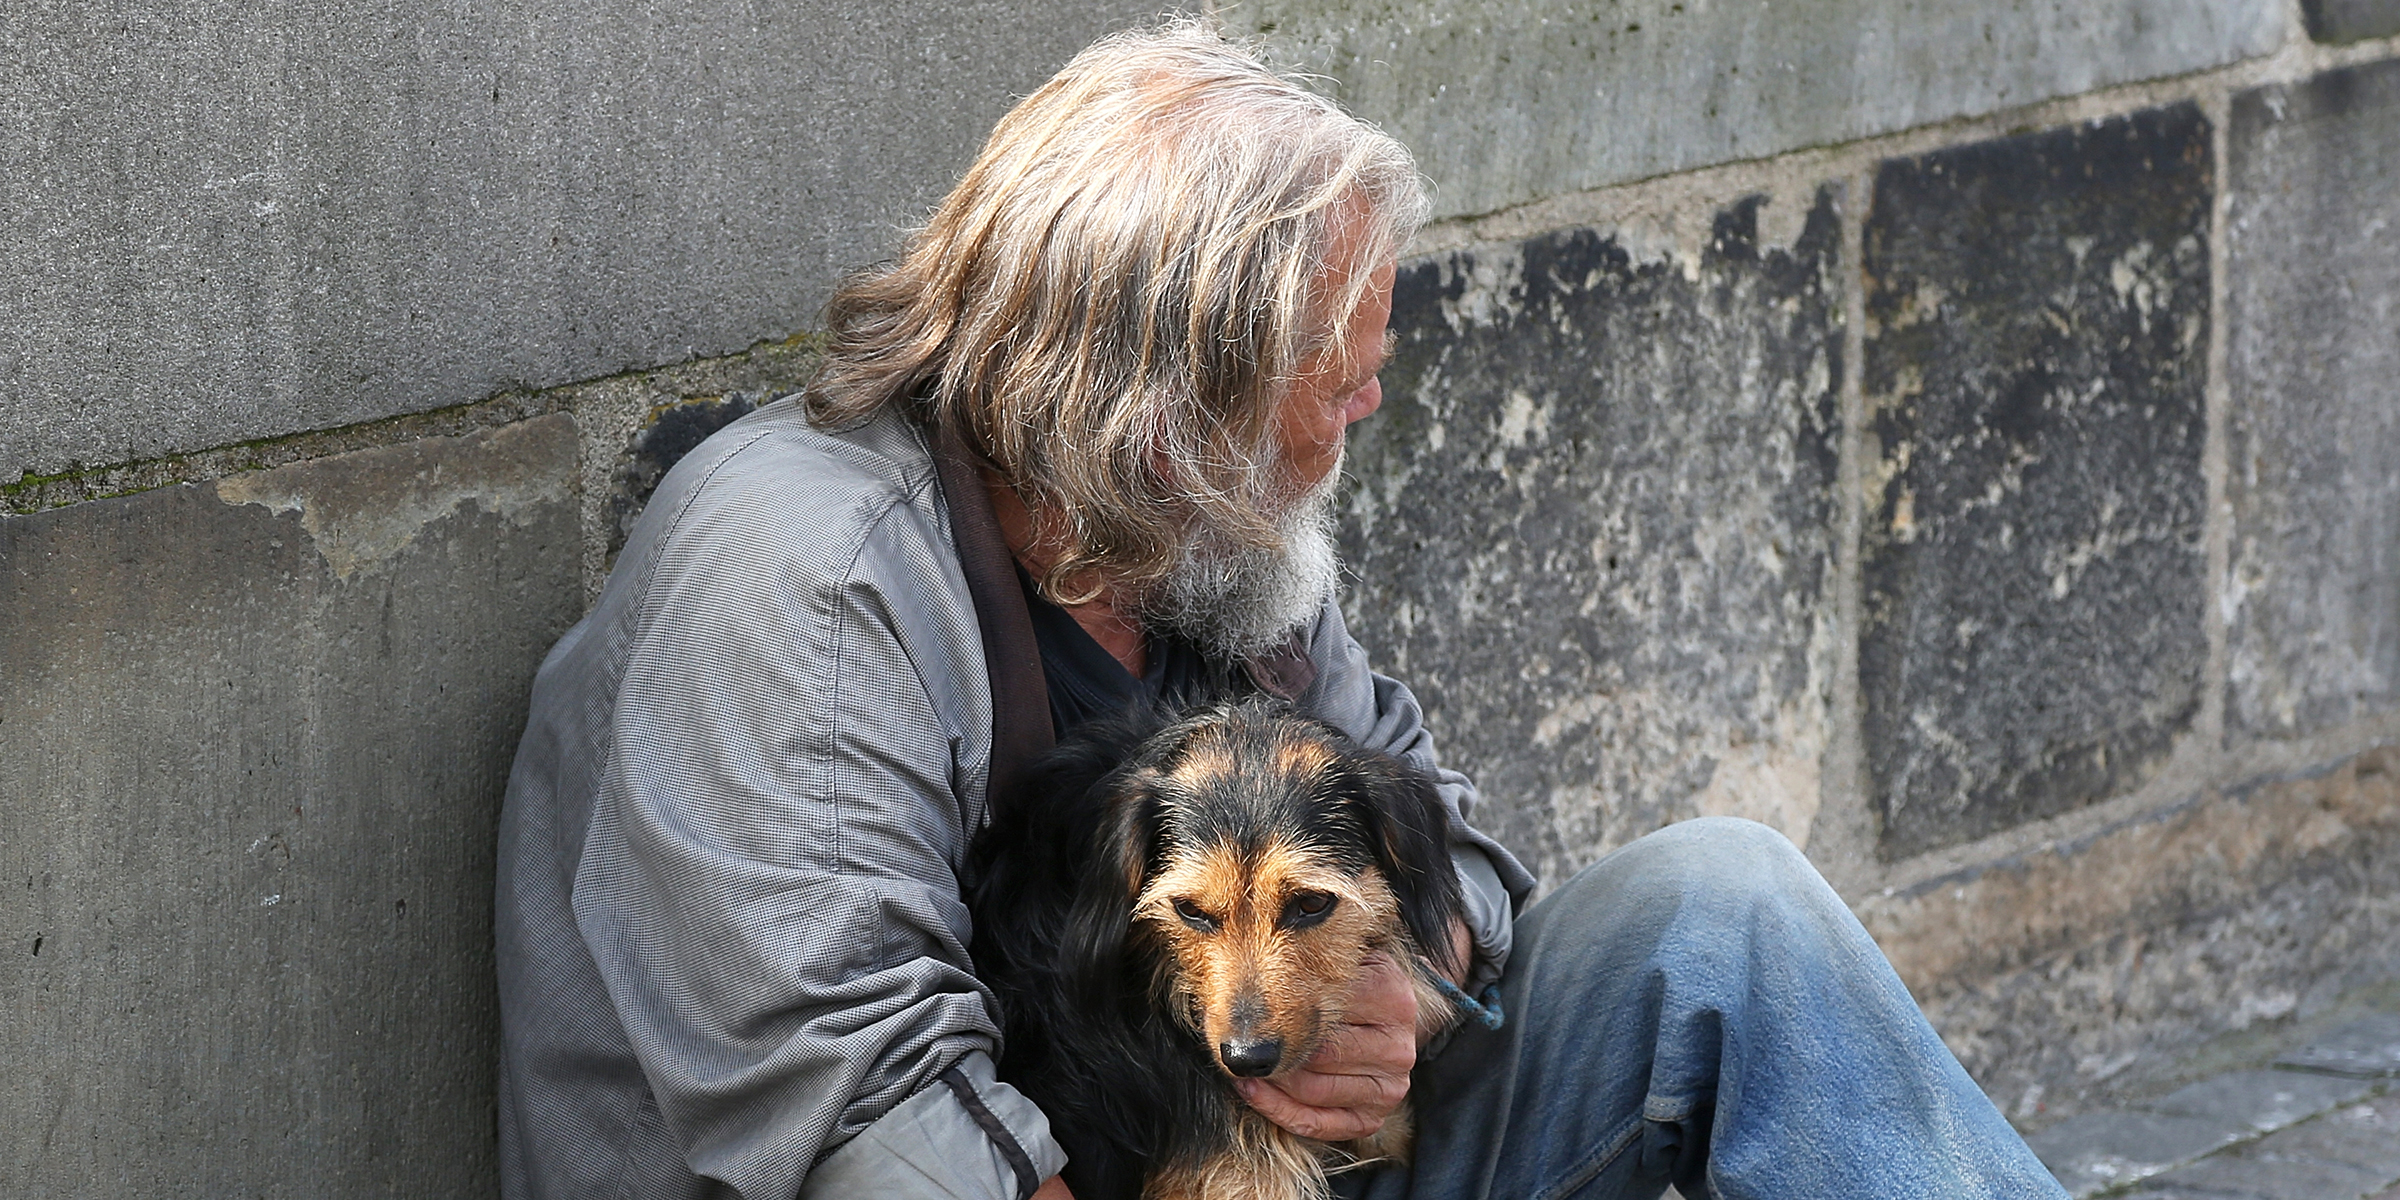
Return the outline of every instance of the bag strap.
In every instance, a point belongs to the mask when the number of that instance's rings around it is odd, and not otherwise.
[[[934,459],[947,510],[954,543],[977,618],[990,686],[993,724],[986,797],[1000,795],[1013,788],[1055,743],[1045,676],[1014,558],[1006,543],[975,458],[954,430],[944,427],[935,433]]]

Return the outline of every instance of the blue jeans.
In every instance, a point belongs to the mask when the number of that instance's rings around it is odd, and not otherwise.
[[[1497,1032],[1469,1023],[1417,1071],[1411,1086],[1419,1124],[1415,1169],[1342,1180],[1341,1193],[1370,1200],[1527,1200],[1656,1198],[1671,1181],[1690,1200],[1876,1200],[2065,1197],[2062,1190],[1941,1043],[1863,928],[1802,855],[1781,834],[1754,822],[1714,817],[1677,824],[1629,844],[1578,875],[1519,919],[1502,995],[1507,1021]]]

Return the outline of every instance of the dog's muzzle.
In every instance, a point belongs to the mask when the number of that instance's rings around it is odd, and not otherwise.
[[[1238,1077],[1260,1077],[1273,1073],[1280,1060],[1284,1044],[1280,1039],[1262,1040],[1228,1040],[1219,1046],[1220,1060],[1229,1072]]]

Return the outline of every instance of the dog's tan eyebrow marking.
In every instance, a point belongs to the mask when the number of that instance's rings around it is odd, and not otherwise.
[[[1220,743],[1188,748],[1182,758],[1162,773],[1163,777],[1181,786],[1198,789],[1234,776],[1239,772],[1241,764],[1237,755]]]
[[[1281,742],[1276,749],[1275,768],[1288,777],[1312,778],[1323,773],[1336,760],[1332,750],[1321,741],[1312,738]]]

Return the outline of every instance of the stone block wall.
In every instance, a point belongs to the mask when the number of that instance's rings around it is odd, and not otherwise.
[[[1355,432],[1347,526],[1353,626],[1371,653],[1416,686],[1446,751],[1491,792],[1490,824],[1554,880],[1666,822],[1717,812],[1756,817],[1791,835],[1851,900],[1961,1058],[2015,1120],[2035,1128],[2136,1083],[2148,1063],[2197,1039],[2310,1012],[2351,986],[2400,976],[2400,817],[2387,782],[2400,731],[2393,662],[2400,611],[2400,265],[2399,109],[2400,47],[2388,35],[2328,35],[2315,7],[2254,42],[2238,5],[2215,5],[2142,50],[2187,49],[2175,77],[2010,105],[1951,96],[1942,122],[1812,147],[1791,113],[1742,123],[1742,136],[1783,137],[1753,160],[1635,180],[1436,222],[1401,276],[1384,413]],[[1520,119],[1559,138],[1599,101],[1543,77],[1471,84],[1512,96],[1496,116],[1434,96],[1361,90],[1398,129]],[[1429,15],[1414,36],[1541,44],[1554,59],[1589,31],[1506,20],[1481,7],[1477,33]],[[1468,171],[1521,148],[1499,137],[1452,140],[1429,159]],[[1348,28],[1309,44],[1341,71],[1394,31]],[[1764,51],[1680,62],[1664,84],[1778,61]],[[1493,198],[1559,178],[1503,170],[1468,185]],[[1620,65],[1654,13],[1596,55]],[[2088,12],[2083,36],[2152,16]],[[1548,168],[1642,173],[1564,154]],[[2007,83],[2040,92],[2056,60]],[[2353,29],[2400,6],[2345,8]]]
[[[1426,699],[1446,754],[1483,780],[1489,825],[1553,880],[1662,823],[1711,812],[1784,829],[1847,895],[1976,1076],[2030,1126],[2105,1092],[2156,1046],[2305,1011],[2348,984],[2400,975],[2400,139],[2400,0],[2130,0],[1992,5],[1813,0],[1569,5],[1545,0],[1268,1],[1224,11],[1419,151],[1440,212],[1402,266],[1385,412],[1355,430],[1344,532],[1359,637]],[[1095,35],[1142,18],[1141,4],[739,8],[444,6],[410,2],[366,11],[277,3],[182,16],[40,2],[0,18],[0,158],[20,197],[0,217],[0,761],[0,1052],[21,1069],[0,1102],[0,1190],[12,1194],[487,1195],[492,1189],[490,831],[533,668],[588,600],[658,474],[712,428],[807,376],[816,308],[841,270],[876,260],[956,172],[997,113]]]

